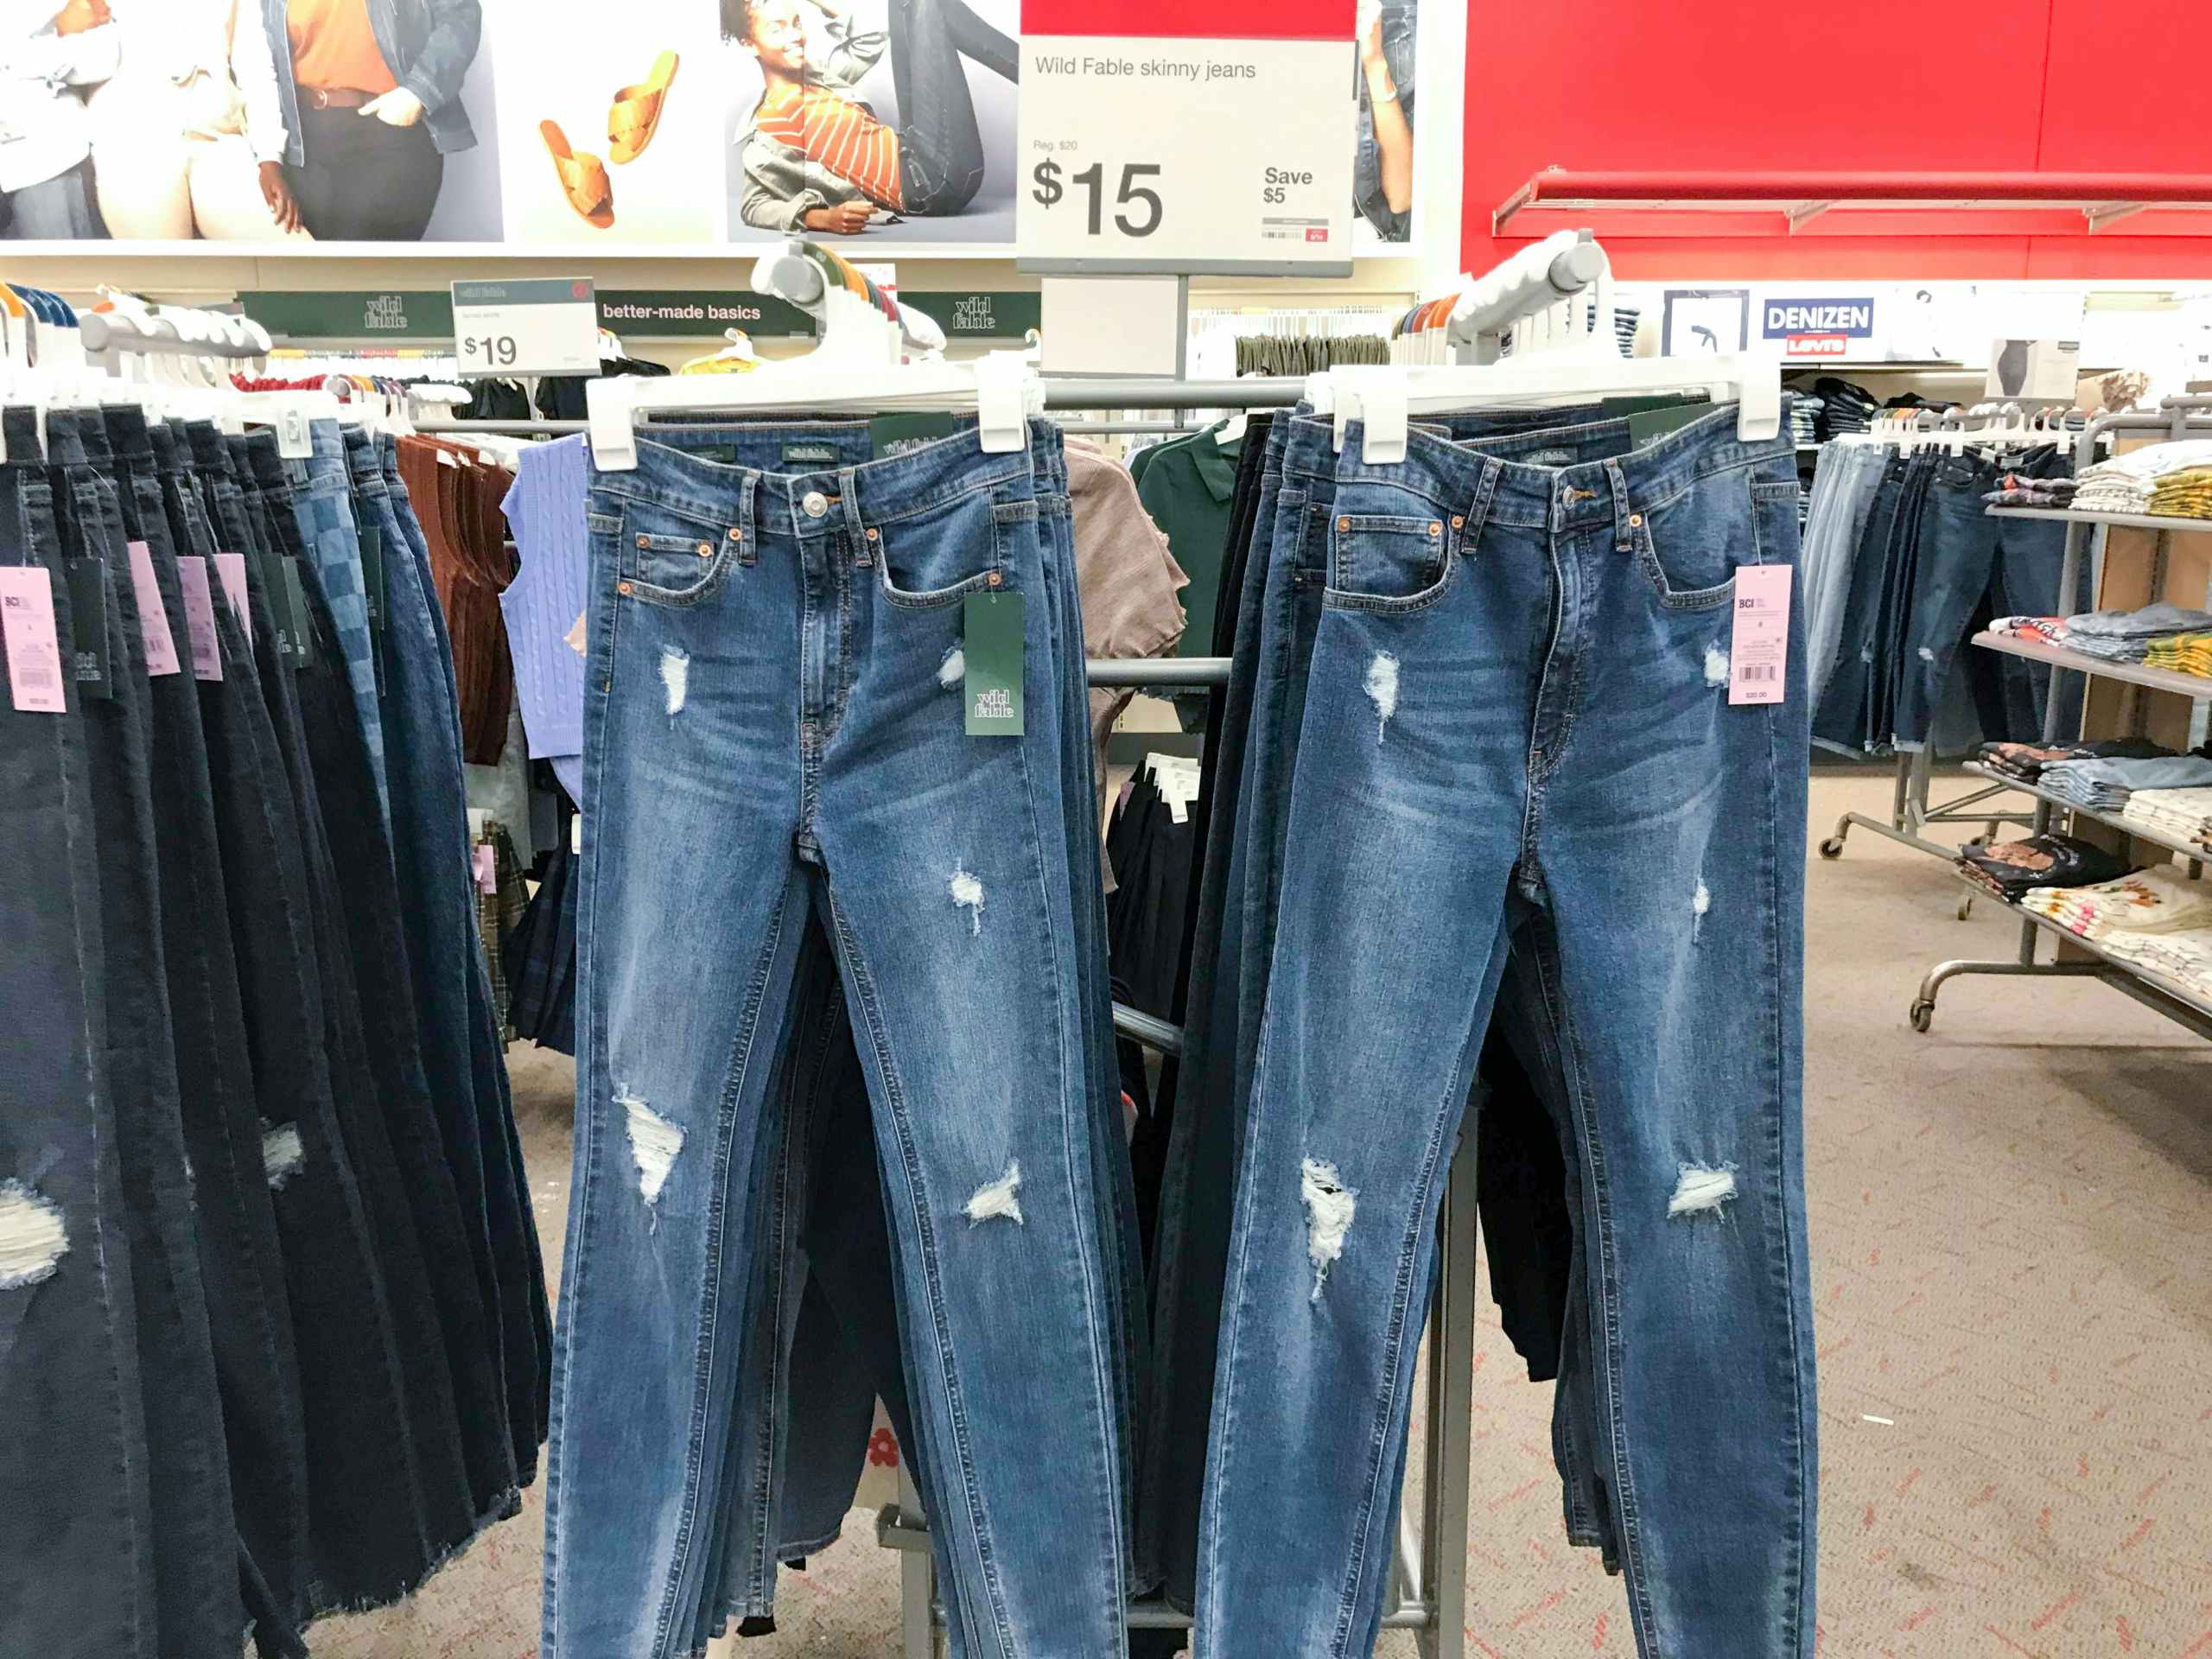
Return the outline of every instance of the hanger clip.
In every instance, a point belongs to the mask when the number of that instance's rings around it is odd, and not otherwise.
[[[593,378],[586,384],[590,450],[594,464],[601,471],[632,471],[638,467],[638,453],[634,427],[635,413],[629,394],[629,377]]]

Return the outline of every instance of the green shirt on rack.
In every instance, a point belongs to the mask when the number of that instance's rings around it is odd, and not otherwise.
[[[1229,423],[1225,420],[1190,436],[1147,450],[1136,459],[1144,464],[1135,471],[1140,500],[1166,537],[1176,562],[1190,578],[1183,596],[1188,618],[1178,654],[1187,656],[1210,656],[1242,438],[1223,444],[1220,435]]]

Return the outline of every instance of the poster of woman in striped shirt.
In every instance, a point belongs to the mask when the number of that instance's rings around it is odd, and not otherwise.
[[[1015,0],[889,0],[883,28],[861,28],[847,0],[720,0],[722,35],[758,63],[762,90],[738,132],[733,178],[734,232],[856,234],[879,226],[899,225],[901,239],[1007,244],[1013,239],[1015,83],[1019,74]],[[887,59],[896,120],[886,120],[861,94],[861,84]],[[989,73],[970,79],[969,63]]]

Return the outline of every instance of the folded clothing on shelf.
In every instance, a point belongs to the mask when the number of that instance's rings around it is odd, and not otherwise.
[[[2146,513],[2158,481],[2170,474],[2212,467],[2212,441],[2188,440],[2143,447],[2093,465],[2080,474],[2082,486],[2072,504],[2080,510],[2104,512]]]
[[[2212,613],[2163,601],[2130,611],[2099,611],[2066,618],[2060,635],[2066,648],[2112,660],[2141,661],[2157,640],[2181,634],[2212,630]]]
[[[2171,838],[2212,849],[2212,786],[2143,788],[2133,791],[2121,810],[2120,817]]]
[[[2072,476],[2044,477],[2009,472],[2002,476],[1995,488],[1983,495],[1984,502],[1991,505],[2063,508],[2071,505],[2081,486],[2081,480]]]
[[[2137,790],[2182,789],[2212,784],[2212,759],[2193,754],[2139,759],[2082,758],[2047,763],[2039,781],[2045,790],[2071,803],[2102,810],[2120,810]]]
[[[2037,782],[2047,767],[2059,764],[2094,760],[2143,760],[2171,757],[2174,752],[2147,739],[2133,738],[2089,741],[2056,747],[2012,741],[1984,743],[1978,747],[1977,760],[1990,770],[2024,782]]]
[[[2072,887],[2113,880],[2132,868],[2110,852],[2070,836],[2050,832],[2018,841],[1962,847],[1957,866],[1963,875],[2010,903],[2017,903],[2028,891],[2038,887]]]
[[[2198,928],[2164,932],[2120,929],[2099,944],[2111,955],[2174,981],[2197,999],[2212,998],[2212,930]]]
[[[2196,631],[2159,637],[2145,646],[2143,659],[2145,665],[2197,676],[2212,676],[2212,632]]]
[[[2148,512],[2152,515],[2204,518],[2212,517],[2212,465],[2190,467],[2162,475],[2154,481],[2148,495]]]
[[[2203,883],[2185,880],[2170,868],[2139,870],[2107,881],[2077,887],[2036,887],[2020,897],[2021,907],[2048,918],[2081,937],[2102,943],[2116,931],[2158,932],[2212,926],[2212,893]]]

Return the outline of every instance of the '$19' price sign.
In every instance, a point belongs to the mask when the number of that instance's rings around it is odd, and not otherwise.
[[[1058,160],[1048,158],[1038,162],[1033,171],[1033,200],[1046,209],[1058,207],[1071,193],[1084,204],[1089,236],[1103,235],[1109,200],[1109,170],[1105,163],[1096,162],[1077,171],[1067,172]],[[1160,230],[1165,211],[1160,194],[1145,182],[1158,180],[1164,170],[1159,163],[1133,162],[1122,164],[1111,199],[1113,224],[1125,237],[1142,238]]]

